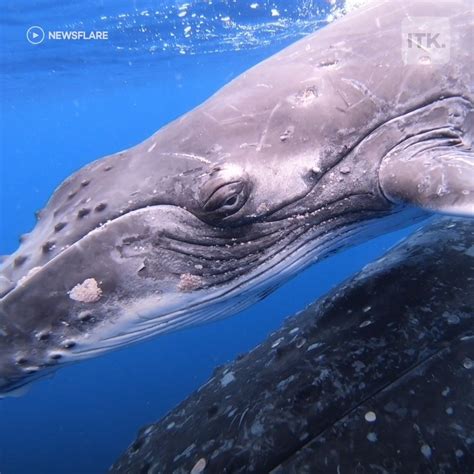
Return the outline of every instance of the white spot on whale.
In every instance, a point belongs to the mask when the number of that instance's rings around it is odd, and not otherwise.
[[[421,453],[427,458],[429,459],[431,457],[432,451],[429,445],[425,444],[423,444],[420,449]]]
[[[260,421],[258,420],[256,420],[252,425],[250,429],[250,431],[253,435],[258,436],[262,436],[264,433],[264,428]]]
[[[88,278],[81,283],[76,285],[68,294],[71,299],[80,302],[89,303],[96,302],[100,299],[102,295],[102,291],[97,282],[94,278]]]
[[[188,458],[193,450],[194,450],[196,446],[195,443],[193,443],[189,446],[174,458],[173,461],[174,462],[178,461],[180,458],[184,457]]]
[[[286,389],[290,383],[292,383],[294,379],[295,381],[295,377],[296,376],[292,375],[287,378],[279,382],[276,386],[277,390],[281,391]]]
[[[467,255],[471,257],[474,257],[474,245],[473,245],[464,253]]]
[[[369,411],[365,413],[365,420],[370,423],[375,422],[376,420],[376,416],[375,412],[371,411]]]
[[[278,339],[272,344],[271,348],[275,348],[285,339],[282,337]]]
[[[321,346],[323,344],[316,342],[318,343],[314,343],[309,346],[306,351],[308,352],[313,350]]]
[[[367,434],[367,439],[371,442],[376,442],[378,438],[377,439],[377,434],[373,432],[371,432]]]
[[[190,472],[190,474],[199,474],[203,472],[207,464],[205,459],[204,458],[200,458],[194,466]]]
[[[234,381],[235,381],[235,377],[233,373],[234,372],[229,372],[222,377],[221,382],[221,386],[224,387],[225,387]]]
[[[296,347],[299,349],[303,347],[305,344],[306,343],[306,339],[305,338],[302,338],[298,339],[296,343]]]
[[[441,393],[442,393],[442,396],[446,397],[450,392],[450,387],[446,387]]]

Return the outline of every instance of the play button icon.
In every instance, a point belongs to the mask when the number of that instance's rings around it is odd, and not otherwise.
[[[45,33],[43,29],[41,27],[37,26],[32,26],[27,30],[26,35],[27,40],[32,44],[35,45],[42,43],[45,37]]]

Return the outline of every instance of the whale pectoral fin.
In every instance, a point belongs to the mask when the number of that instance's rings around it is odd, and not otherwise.
[[[407,203],[433,212],[470,217],[474,217],[474,152],[470,150],[455,150],[438,150],[407,157],[393,155],[383,159],[379,173],[379,180],[382,191],[389,200],[395,203]]]
[[[19,398],[23,396],[30,391],[30,384],[28,384],[6,392],[0,392],[0,399],[9,398]]]

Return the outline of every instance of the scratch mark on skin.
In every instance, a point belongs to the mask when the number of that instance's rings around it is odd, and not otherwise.
[[[216,123],[220,123],[214,116],[207,112],[203,112],[203,115],[211,120]]]
[[[205,158],[198,155],[185,153],[160,153],[160,155],[174,157],[182,157],[196,160],[202,163],[209,164],[211,164],[211,161],[210,161]]]
[[[264,129],[261,135],[257,149],[258,152],[262,150],[265,144],[265,142],[272,119],[275,114],[281,106],[282,105],[281,101],[277,103],[277,104],[273,109],[270,114],[266,122],[266,124]]]
[[[242,149],[254,148],[258,148],[258,143],[242,143],[239,148]]]
[[[156,146],[156,142],[154,143],[149,147],[147,151],[148,153],[152,152],[155,148]]]
[[[238,428],[240,429],[241,423],[242,425],[243,420],[248,412],[249,410],[249,408],[247,407],[242,414],[239,422]]]
[[[239,111],[239,115],[230,118],[225,120],[219,121],[220,126],[221,125],[231,125],[237,123],[237,124],[241,124],[243,120],[244,119],[248,119],[248,122],[257,122],[257,117],[258,117],[265,114],[265,112],[263,112],[252,114],[242,113],[244,112]]]
[[[240,109],[235,106],[231,104],[227,104],[228,107],[242,115],[244,115]]]
[[[338,87],[337,88],[331,78],[329,78],[331,85],[335,91],[342,100],[344,103],[346,107],[346,109],[348,109],[352,106],[351,105],[344,96]]]
[[[406,90],[405,85],[407,80],[411,80],[412,75],[410,72],[405,76],[404,76],[401,83],[399,87],[399,91],[394,102],[397,107],[400,103],[400,101],[402,94],[406,93]]]
[[[370,99],[376,106],[380,106],[380,104],[384,102],[383,101],[375,95],[368,89],[366,85],[354,79],[344,78],[340,79],[345,83],[349,84],[366,97]],[[370,77],[369,80],[370,82]]]
[[[320,81],[320,78],[316,76],[315,76],[313,77],[312,77],[305,79],[301,81],[300,80],[300,84],[312,83],[316,83]]]

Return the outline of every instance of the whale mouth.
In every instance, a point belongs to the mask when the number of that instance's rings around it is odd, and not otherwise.
[[[148,302],[129,306],[129,313],[119,331],[105,331],[97,336],[94,347],[89,347],[76,351],[75,355],[80,358],[86,358],[159,335],[223,318],[247,308],[268,295],[285,283],[293,276],[316,261],[323,259],[340,250],[379,235],[382,230],[386,232],[426,219],[427,214],[414,209],[401,209],[383,218],[377,210],[361,226],[355,212],[351,222],[345,221],[331,227],[331,231],[321,232],[318,237],[301,235],[293,242],[293,249],[284,255],[278,252],[270,257],[256,269],[231,283],[197,292],[188,301],[181,301],[182,306],[172,311],[165,311],[158,315],[155,307],[146,308]],[[136,317],[141,310],[141,317]]]
[[[187,235],[176,235],[175,228],[160,230],[166,250],[192,258],[195,253],[201,258],[209,260],[216,258],[211,252],[219,247],[231,247],[229,253],[235,250],[235,246],[225,242],[215,246],[198,237],[190,237],[198,228],[207,229],[208,225],[189,211],[179,206],[161,204],[152,206],[146,206],[130,210],[99,224],[70,244],[60,249],[44,264],[31,267],[26,273],[16,280],[7,278],[8,261],[3,263],[0,267],[0,300],[14,295],[15,291],[27,285],[31,279],[40,277],[39,273],[56,264],[67,253],[83,245],[92,238],[106,236],[109,229],[113,228],[115,224],[146,214],[159,214],[162,210],[169,216],[167,224],[173,221],[173,214],[179,214],[179,222],[184,230],[187,223],[192,223]],[[274,220],[270,219],[261,225],[278,226],[276,230],[264,231],[261,236],[240,239],[232,237],[236,244],[249,246],[254,245],[258,250],[240,252],[230,257],[235,262],[231,268],[226,268],[220,272],[216,270],[215,275],[226,275],[228,278],[217,278],[209,286],[224,285],[249,272],[244,266],[259,266],[282,250],[281,227],[282,222],[291,223],[286,225],[285,230],[288,234],[287,238],[283,239],[286,248],[291,247],[295,242],[309,233],[314,233],[315,228],[325,224],[325,219],[334,219],[338,214],[320,218],[318,216],[326,209],[339,206],[351,199],[362,198],[372,195],[364,193],[359,195],[350,195],[341,197],[303,214],[292,215]],[[224,259],[230,258],[221,252],[219,256]],[[271,251],[267,252],[262,252],[263,245]],[[214,236],[203,236],[211,240]],[[10,269],[12,259],[15,255],[10,258]],[[164,224],[164,220],[159,224]],[[133,235],[133,231],[128,232]]]

